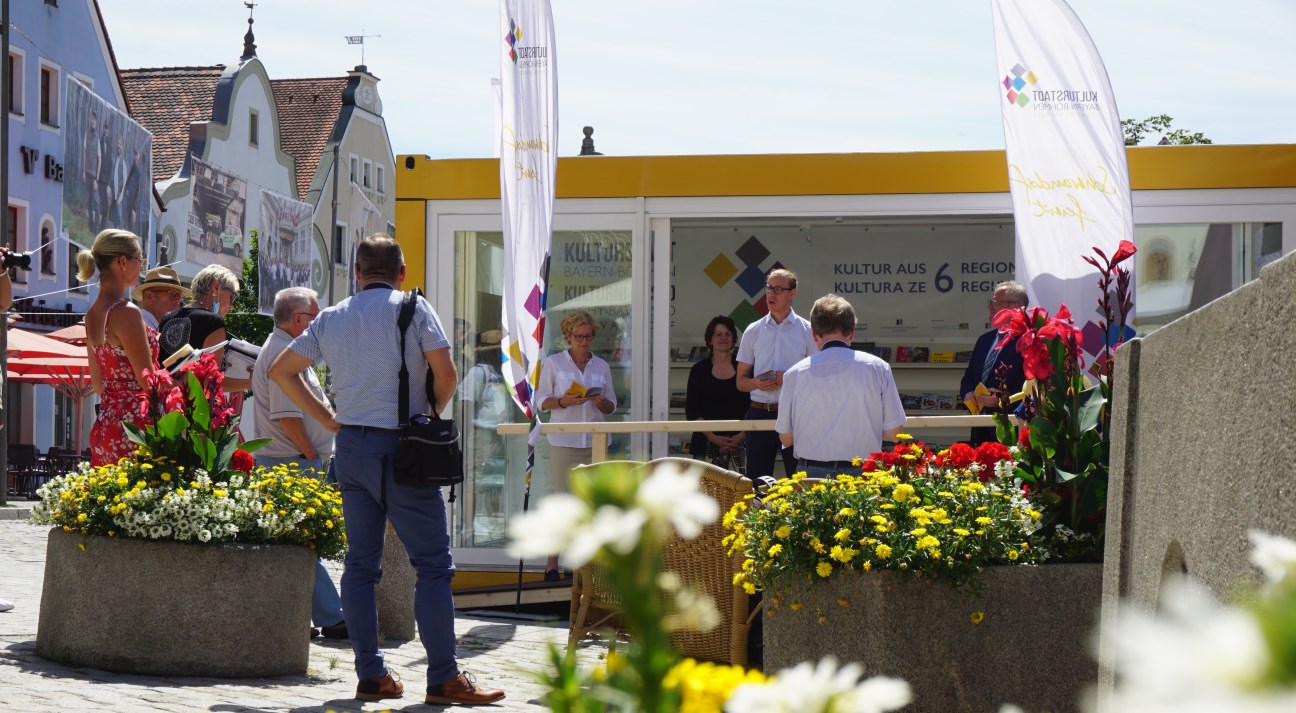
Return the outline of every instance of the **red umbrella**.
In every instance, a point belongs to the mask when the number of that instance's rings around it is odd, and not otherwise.
[[[7,348],[6,352],[9,359],[32,357],[66,357],[88,359],[88,355],[83,345],[79,347],[56,340],[40,334],[19,329],[9,329],[7,337]]]
[[[87,339],[85,326],[84,322],[83,322],[46,334],[49,338],[79,346],[85,346]]]
[[[6,377],[14,382],[34,383],[50,385],[73,401],[75,405],[74,421],[75,425],[75,444],[78,452],[83,449],[82,428],[83,401],[94,392],[90,375],[88,355],[82,347],[80,357],[21,357],[9,359]]]

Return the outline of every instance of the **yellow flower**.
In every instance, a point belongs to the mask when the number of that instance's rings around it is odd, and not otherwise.
[[[981,623],[984,619],[984,612],[978,610],[971,613],[970,617],[971,623],[975,625]]]
[[[851,535],[851,530],[847,528],[840,529],[834,536],[834,539],[840,542],[845,541],[849,539]]]
[[[811,548],[817,553],[825,553],[826,549],[819,538],[815,537],[811,539],[810,544]]]
[[[879,544],[876,548],[875,552],[877,557],[880,559],[887,559],[891,557],[893,552],[892,548],[885,544]]]
[[[777,557],[783,550],[783,546],[780,544],[776,544],[769,548],[768,553],[769,557]]]
[[[953,531],[961,537],[965,537],[972,533],[964,528],[954,528]]]
[[[78,523],[85,523],[88,518],[85,513],[79,513],[76,518]]]
[[[775,533],[776,537],[782,539],[786,539],[791,533],[791,528],[787,525],[783,525],[778,528]]]
[[[910,534],[916,537],[920,537],[927,534],[927,529],[919,527],[915,529],[910,532]]]
[[[895,487],[891,498],[898,503],[905,503],[914,493],[914,488],[910,485],[906,483],[901,483]]]
[[[919,550],[931,548],[940,546],[939,540],[932,536],[928,535],[919,539],[915,545]]]
[[[748,581],[749,582],[743,582],[742,586],[745,592],[750,595],[756,593],[756,588],[753,583]]]
[[[913,439],[912,435],[905,433],[898,433],[895,438],[897,442],[908,441]]]
[[[1015,549],[1010,549],[1007,554],[1009,560],[1014,561],[1019,558],[1019,552]]]
[[[976,523],[980,525],[989,525],[994,521],[990,518],[985,516],[976,518]]]
[[[838,515],[845,517],[856,516],[857,512],[854,508],[846,507],[839,510]]]
[[[865,560],[861,568],[866,572],[871,571],[872,567],[871,561]]]
[[[119,487],[125,487],[129,484],[129,480],[124,475],[120,475],[114,482]]]
[[[833,568],[829,562],[825,561],[820,561],[816,568],[816,572],[821,578],[825,578],[831,575]]]
[[[159,477],[164,481],[168,481],[168,483],[171,479],[171,475],[168,473],[163,473]]]

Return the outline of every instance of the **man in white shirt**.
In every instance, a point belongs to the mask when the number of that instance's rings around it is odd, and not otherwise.
[[[270,366],[297,336],[301,335],[321,311],[315,291],[302,287],[282,289],[275,295],[273,313],[275,328],[265,342],[253,369],[252,380],[257,438],[272,438],[270,443],[254,453],[256,466],[271,468],[294,463],[304,474],[312,468],[320,478],[333,447],[333,434],[319,421],[304,418],[304,414],[269,377]],[[348,635],[339,594],[326,568],[318,559],[312,598],[312,621],[326,638],[347,639]],[[324,400],[324,392],[313,367],[302,372],[309,391],[318,398]]]
[[[775,420],[778,414],[784,371],[817,350],[809,322],[794,313],[791,306],[796,294],[797,276],[789,270],[779,268],[771,271],[766,278],[767,315],[749,326],[743,334],[737,357],[737,389],[751,394],[751,403],[745,419],[750,420]],[[746,434],[748,477],[773,475],[775,455],[779,452],[779,440],[775,432],[755,431]],[[782,449],[785,473],[789,476],[797,470],[792,448],[787,447]]]
[[[169,312],[178,309],[184,300],[188,300],[192,296],[190,290],[182,286],[177,272],[169,267],[159,267],[148,271],[145,277],[132,291],[132,296],[140,305],[145,324],[157,331],[162,317]]]
[[[893,439],[907,420],[889,365],[878,357],[851,349],[856,323],[855,312],[849,302],[833,293],[816,300],[811,312],[811,323],[818,352],[794,365],[783,374],[783,386],[776,426],[781,443],[786,449],[794,446],[801,470],[805,470],[810,477],[832,477],[842,473],[859,474],[860,470],[851,460],[881,450],[883,438]]]

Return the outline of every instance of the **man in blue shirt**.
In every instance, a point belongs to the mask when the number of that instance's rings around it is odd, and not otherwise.
[[[385,664],[379,647],[375,589],[380,576],[386,523],[389,519],[407,550],[417,575],[414,607],[419,633],[428,658],[426,704],[483,704],[505,699],[504,691],[480,687],[457,666],[451,580],[454,575],[444,498],[439,488],[421,489],[395,483],[392,459],[399,445],[398,375],[402,358],[409,366],[409,415],[444,409],[455,389],[457,377],[446,336],[437,315],[423,298],[418,298],[412,323],[407,330],[405,354],[401,354],[397,319],[404,294],[397,289],[406,275],[401,247],[389,236],[375,234],[360,241],[354,267],[361,291],[320,313],[310,325],[270,366],[270,377],[301,410],[336,433],[334,470],[342,495],[349,547],[340,585],[359,679],[356,698],[364,701],[402,697],[404,684]],[[321,360],[331,368],[337,404],[336,413],[307,387],[301,372]],[[425,388],[428,371],[419,366],[426,362],[434,379],[434,403],[429,405]]]

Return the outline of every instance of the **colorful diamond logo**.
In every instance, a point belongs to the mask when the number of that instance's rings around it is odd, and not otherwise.
[[[736,307],[729,313],[729,317],[733,320],[740,330],[744,330],[751,324],[761,318],[761,315],[755,310],[751,304],[745,301],[740,301]]]
[[[765,272],[755,266],[751,266],[744,270],[736,279],[737,284],[747,293],[748,297],[754,297],[763,292],[765,283]]]
[[[760,263],[770,256],[770,251],[753,235],[734,253],[748,268],[758,267]]]

